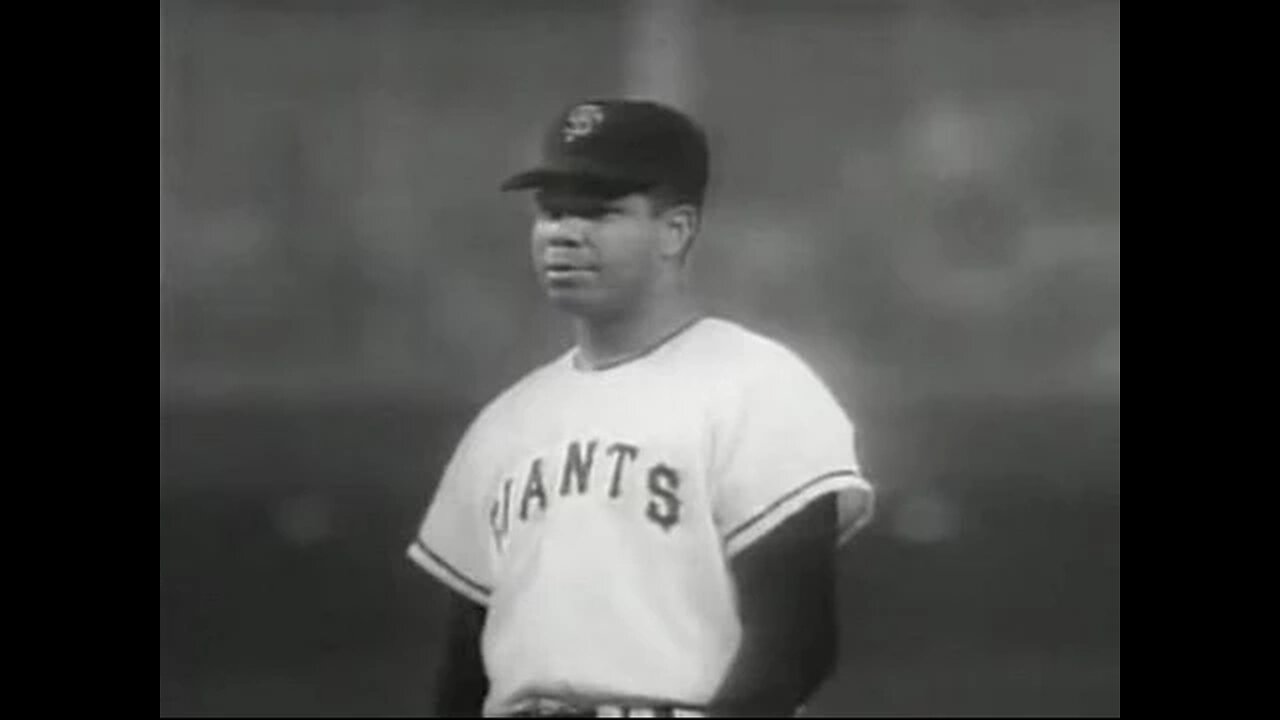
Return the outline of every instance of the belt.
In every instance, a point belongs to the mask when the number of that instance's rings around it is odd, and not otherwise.
[[[664,706],[629,706],[610,704],[587,707],[541,702],[513,713],[511,717],[586,717],[609,718],[684,718],[707,717],[706,712],[692,707]]]

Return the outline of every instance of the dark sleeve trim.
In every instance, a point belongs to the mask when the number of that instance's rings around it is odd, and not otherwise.
[[[814,478],[785,494],[728,533],[725,537],[725,542],[730,542],[737,536],[750,528],[788,501],[817,484],[833,478],[847,476],[856,477],[857,473],[852,470],[846,469],[826,473]]]
[[[457,580],[476,592],[487,598],[491,593],[491,589],[475,581],[459,570],[432,550],[420,539],[416,539],[414,545]]]

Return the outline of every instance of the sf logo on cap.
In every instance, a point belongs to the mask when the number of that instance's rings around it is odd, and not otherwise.
[[[563,130],[563,137],[565,142],[572,142],[577,139],[592,133],[604,119],[604,112],[600,106],[592,104],[585,104],[573,108],[566,118]]]

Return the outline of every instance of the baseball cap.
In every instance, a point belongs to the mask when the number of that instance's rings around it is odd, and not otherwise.
[[[500,187],[505,190],[538,188],[558,182],[580,182],[615,190],[619,195],[663,185],[688,198],[701,202],[708,179],[709,153],[705,133],[690,117],[671,107],[652,101],[628,99],[597,99],[577,103],[559,113],[544,135],[540,164],[506,179]]]

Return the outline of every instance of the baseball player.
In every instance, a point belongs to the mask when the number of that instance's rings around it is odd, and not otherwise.
[[[506,180],[504,190],[533,190],[532,261],[537,278],[551,303],[573,319],[575,347],[517,382],[482,409],[459,442],[407,554],[455,593],[436,710],[442,715],[658,717],[795,714],[830,672],[836,651],[833,551],[871,518],[873,490],[860,474],[850,419],[820,378],[789,348],[728,320],[702,315],[691,297],[686,269],[699,224],[709,166],[706,136],[688,116],[660,104],[627,99],[577,103],[556,118],[545,137],[542,165]]]

